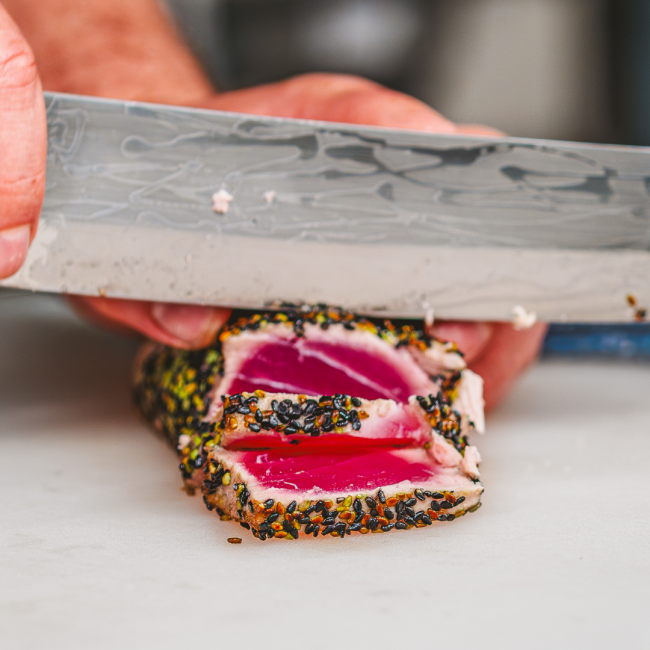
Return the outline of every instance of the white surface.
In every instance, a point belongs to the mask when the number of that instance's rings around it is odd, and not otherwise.
[[[483,458],[484,507],[454,523],[406,533],[292,542],[257,542],[235,523],[223,523],[204,509],[200,499],[183,495],[173,452],[139,422],[130,405],[127,387],[133,344],[83,326],[52,297],[4,298],[0,295],[0,478],[3,497],[0,515],[0,648],[182,648],[196,646],[222,648],[474,648],[650,648],[650,399],[650,374],[644,365],[564,362],[542,363],[525,378],[505,405],[488,419],[488,434],[478,441]],[[241,546],[226,544],[228,536],[242,536]]]

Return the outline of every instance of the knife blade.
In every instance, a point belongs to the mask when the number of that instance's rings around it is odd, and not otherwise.
[[[596,145],[505,137],[456,136],[344,124],[258,116],[46,93],[48,132],[47,187],[39,228],[23,268],[0,286],[46,291],[136,299],[259,308],[283,302],[332,303],[361,313],[418,318],[434,308],[436,318],[510,320],[516,304],[548,321],[621,322],[643,317],[650,298],[650,148]],[[226,198],[221,214],[213,210],[213,194]]]

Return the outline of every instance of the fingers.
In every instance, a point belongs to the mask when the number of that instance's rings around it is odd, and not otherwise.
[[[389,89],[367,80],[348,75],[316,73],[298,76],[285,81],[221,94],[210,99],[205,106],[214,109],[238,112],[339,122],[363,124],[428,131],[440,133],[455,133],[454,124],[419,100]]]
[[[497,405],[500,400],[504,398],[518,377],[527,367],[533,363],[539,354],[547,328],[546,324],[539,323],[526,330],[516,331],[510,323],[494,323],[492,336],[481,352],[477,354],[470,364],[470,368],[482,376],[485,382],[485,395],[486,409],[490,409]]]
[[[204,347],[213,341],[217,333],[230,316],[230,310],[226,309],[171,303],[161,303],[90,297],[73,296],[70,300],[75,309],[85,317],[98,324],[122,331],[135,330],[150,338],[165,344],[186,349],[196,349]]]
[[[484,390],[486,409],[493,408],[508,392],[517,378],[538,357],[547,328],[546,324],[538,324],[527,330],[515,330],[510,323],[487,323],[442,321],[436,323],[428,330],[430,334],[440,339],[455,342],[464,355],[469,367],[483,377],[485,383]]]
[[[34,236],[43,198],[45,185],[46,139],[46,123],[44,101],[32,53],[15,24],[0,5],[0,150],[2,154],[0,158],[0,277],[6,277],[16,272],[24,260],[30,240]]]
[[[488,126],[473,124],[455,124],[456,133],[466,135],[475,135],[496,137],[500,137],[506,135],[501,131]]]

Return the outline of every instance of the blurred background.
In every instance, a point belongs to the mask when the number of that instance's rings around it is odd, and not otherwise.
[[[278,80],[311,70],[359,74],[422,99],[456,122],[485,123],[517,136],[650,145],[650,2],[646,0],[166,0],[179,26],[221,91]]]

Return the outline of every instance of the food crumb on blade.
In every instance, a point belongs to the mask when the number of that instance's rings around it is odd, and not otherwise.
[[[224,189],[220,189],[219,191],[213,194],[212,198],[213,206],[213,210],[217,213],[221,214],[225,214],[229,211],[230,203],[234,198],[229,192]]]
[[[523,330],[528,329],[534,325],[537,321],[537,316],[536,312],[528,311],[521,305],[517,305],[512,308],[513,317],[512,320],[513,329],[518,330]]]
[[[265,192],[264,192],[263,196],[266,202],[268,203],[272,203],[276,195],[276,194],[275,190],[270,190]]]
[[[233,544],[241,544],[242,542],[242,538],[234,537],[232,537],[227,539],[228,543]]]

